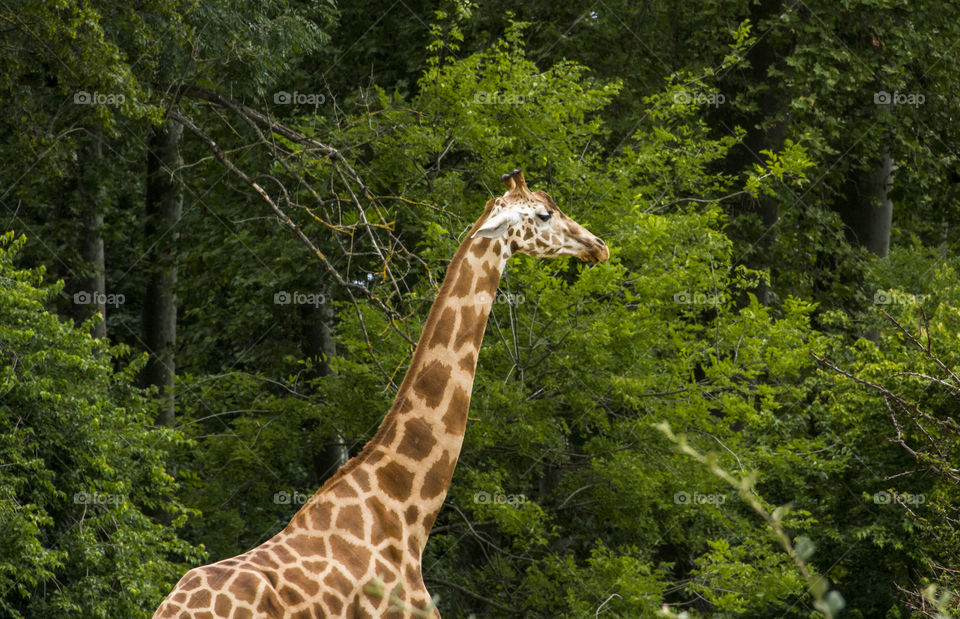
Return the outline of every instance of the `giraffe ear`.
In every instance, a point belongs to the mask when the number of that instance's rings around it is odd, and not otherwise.
[[[501,237],[508,229],[520,221],[520,215],[514,211],[502,211],[502,212],[492,215],[481,227],[477,229],[472,238],[478,237],[491,238]]]

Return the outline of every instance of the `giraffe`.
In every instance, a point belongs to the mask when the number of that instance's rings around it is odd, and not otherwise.
[[[153,619],[367,617],[439,617],[421,577],[421,555],[433,524],[443,504],[463,442],[478,354],[501,275],[509,257],[516,252],[536,256],[574,256],[593,264],[610,258],[605,243],[563,213],[545,191],[530,192],[519,169],[502,176],[507,192],[487,202],[484,211],[453,256],[393,404],[372,439],[316,492],[277,535],[246,553],[188,571],[156,611]]]

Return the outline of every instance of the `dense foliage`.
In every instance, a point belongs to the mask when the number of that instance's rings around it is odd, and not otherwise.
[[[687,616],[691,617],[948,616],[957,603],[960,429],[955,412],[960,389],[957,230],[956,78],[951,74],[960,8],[874,0],[846,2],[612,2],[578,13],[555,1],[520,7],[499,3],[178,2],[161,0],[134,12],[106,3],[35,3],[0,7],[9,55],[0,78],[4,231],[0,259],[0,615],[146,617],[188,566],[241,553],[274,534],[341,461],[371,438],[394,395],[449,259],[508,169],[522,167],[532,188],[548,190],[563,210],[607,241],[613,258],[597,266],[514,257],[504,275],[482,348],[463,453],[424,557],[423,576],[445,617]],[[138,352],[150,353],[158,285],[175,297],[172,393],[146,379]],[[165,223],[145,205],[183,203]],[[172,427],[153,423],[168,404],[176,411]]]
[[[189,512],[175,494],[175,482],[167,471],[167,453],[184,440],[181,431],[154,427],[148,396],[132,386],[139,363],[125,364],[118,370],[111,367],[128,353],[124,347],[111,347],[89,336],[89,324],[76,328],[44,308],[63,288],[43,283],[42,272],[18,269],[12,264],[25,239],[14,240],[9,232],[0,245],[0,349],[4,358],[0,415],[5,430],[0,440],[3,468],[0,501],[0,547],[4,548],[0,570],[0,611],[5,616],[52,617],[56,616],[115,617],[143,614],[145,601],[164,596],[171,580],[177,578],[186,561],[197,561],[203,556],[176,535]]]

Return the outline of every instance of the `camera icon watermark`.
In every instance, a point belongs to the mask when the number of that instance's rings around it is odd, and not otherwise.
[[[118,106],[124,104],[126,99],[122,93],[114,94],[105,94],[80,90],[74,92],[73,100],[74,104],[81,105],[107,105]]]
[[[720,293],[713,295],[708,295],[704,293],[691,293],[685,290],[674,294],[673,299],[674,303],[681,304],[710,305],[720,305],[724,303],[725,299],[724,295]]]
[[[283,490],[273,494],[273,503],[277,505],[302,505],[308,502],[312,495],[307,494],[296,491],[292,492],[293,493]]]
[[[309,105],[318,106],[325,104],[325,95],[318,93],[302,93],[295,91],[291,92],[283,91],[274,92],[273,99],[274,104],[281,105]]]
[[[872,497],[874,503],[880,505],[885,505],[893,503],[898,503],[915,506],[924,504],[927,498],[922,494],[902,493],[881,491],[874,494]]]
[[[73,295],[73,303],[77,305],[100,305],[117,307],[125,303],[125,295],[121,294],[107,294],[97,291],[92,292],[86,291],[79,291]]]
[[[310,305],[317,307],[327,304],[327,298],[325,294],[321,293],[304,293],[297,291],[292,292],[284,291],[274,293],[274,303],[278,305]]]
[[[505,504],[517,507],[527,501],[526,495],[520,494],[507,494],[496,492],[492,493],[485,491],[479,491],[473,495],[474,503],[482,505],[487,504]]]
[[[519,94],[484,91],[480,91],[475,93],[473,101],[478,104],[509,105],[523,105],[526,101],[525,96]]]
[[[696,492],[692,494],[684,491],[681,491],[674,494],[673,500],[676,505],[722,505],[726,500],[726,494],[717,493],[711,494],[704,494]]]
[[[97,492],[90,492],[83,491],[73,494],[73,500],[74,504],[83,505],[118,505],[124,502],[125,498],[121,495]]]
[[[674,92],[673,100],[675,104],[682,105],[706,105],[716,108],[725,103],[726,97],[721,93],[713,93],[709,94],[701,93],[692,93],[685,91]]]
[[[881,290],[877,290],[874,295],[873,300],[874,304],[881,305],[895,304],[908,305],[917,305],[924,302],[929,295],[916,295],[912,294]]]
[[[874,93],[873,100],[874,104],[883,105],[910,105],[917,107],[925,103],[925,96],[920,93],[902,93],[895,91],[892,93],[883,90]]]

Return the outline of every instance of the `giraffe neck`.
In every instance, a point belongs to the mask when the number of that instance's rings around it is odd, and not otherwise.
[[[382,425],[395,430],[376,443],[399,467],[413,472],[411,495],[400,500],[421,510],[423,544],[444,501],[463,442],[478,356],[488,319],[508,253],[502,241],[467,237],[450,262],[444,282],[430,311],[408,371],[398,391],[394,404]]]
[[[323,486],[314,498],[337,497],[350,501],[358,489],[362,495],[367,488],[391,511],[402,515],[411,551],[422,552],[429,532],[445,498],[462,445],[479,351],[500,278],[510,251],[503,240],[471,237],[472,229],[451,260],[443,283],[427,318],[408,370],[400,386],[394,402],[375,435],[362,450]],[[322,503],[310,501],[305,510]]]

